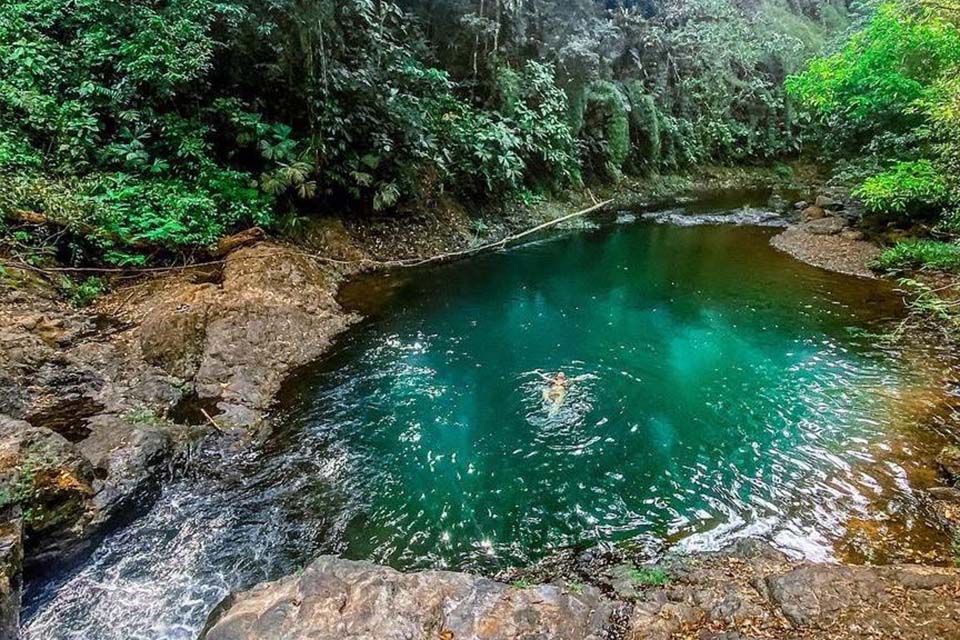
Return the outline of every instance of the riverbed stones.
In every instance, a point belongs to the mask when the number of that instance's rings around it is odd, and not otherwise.
[[[808,233],[801,224],[788,229],[771,239],[771,244],[776,248],[787,253],[800,260],[819,267],[842,273],[868,278],[877,277],[869,267],[881,252],[880,248],[866,241],[846,238],[842,234],[828,235]]]
[[[348,561],[327,556],[317,559],[301,573],[228,597],[211,617],[202,640],[289,640],[311,638],[319,640],[416,640],[424,639],[485,640],[527,640],[537,638],[556,640],[601,640],[613,608],[592,586],[573,592],[557,585],[544,585],[520,588],[468,574],[439,571],[406,574],[368,563]]]

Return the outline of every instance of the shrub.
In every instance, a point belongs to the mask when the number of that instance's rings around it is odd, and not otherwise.
[[[82,280],[75,280],[69,277],[63,277],[60,281],[60,289],[67,297],[71,304],[77,307],[84,307],[88,306],[107,289],[104,281],[97,277],[89,277]]]
[[[932,240],[904,240],[883,252],[876,262],[877,267],[886,270],[906,270],[923,268],[944,271],[960,272],[960,245]]]
[[[928,160],[906,162],[899,162],[891,169],[869,178],[854,192],[855,196],[863,200],[868,209],[874,213],[898,215],[936,211],[948,203],[950,192],[947,181],[936,166]]]
[[[642,568],[631,569],[628,574],[630,581],[636,584],[644,586],[662,586],[668,583],[670,578],[668,573],[661,569],[653,567],[640,567]]]

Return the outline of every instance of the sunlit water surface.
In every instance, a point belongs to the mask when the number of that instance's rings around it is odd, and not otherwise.
[[[443,267],[360,282],[345,294],[372,316],[344,338],[324,362],[289,385],[279,428],[264,444],[233,454],[210,451],[197,460],[190,477],[171,482],[145,515],[107,537],[88,561],[69,574],[31,587],[25,629],[28,640],[194,638],[211,608],[229,591],[288,573],[323,551],[407,568],[445,567],[485,571],[535,561],[557,547],[634,539],[652,547],[666,540],[707,548],[744,534],[764,536],[796,555],[829,560],[853,521],[870,521],[877,508],[897,511],[908,533],[915,524],[917,501],[890,443],[925,436],[939,389],[929,372],[868,333],[887,330],[903,310],[888,284],[842,277],[799,264],[767,246],[772,230],[713,226],[681,228],[637,222],[555,237],[514,250]],[[541,373],[562,372],[575,379],[560,405],[545,399]]]

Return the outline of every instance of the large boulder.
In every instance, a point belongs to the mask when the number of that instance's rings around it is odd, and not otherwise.
[[[815,206],[828,211],[840,211],[843,207],[843,203],[827,195],[821,194],[816,197],[815,202]]]
[[[846,228],[846,221],[840,218],[832,216],[821,218],[807,222],[802,225],[802,229],[807,233],[815,235],[835,235],[840,233]]]
[[[572,591],[553,585],[519,588],[467,574],[439,571],[405,574],[374,564],[322,557],[298,574],[229,597],[213,614],[200,640],[289,640],[309,638],[319,640],[526,640],[536,639],[567,640],[601,640],[613,609],[592,586]]]
[[[824,218],[827,214],[823,208],[813,205],[814,206],[809,206],[802,210],[801,215],[801,222],[808,222]]]
[[[95,493],[94,487],[95,475],[93,467],[69,441],[51,430],[0,415],[0,488],[7,503],[22,508],[25,541],[35,547],[39,555],[56,554],[80,535],[89,524],[92,516],[91,501]]]
[[[332,338],[352,323],[356,317],[344,313],[334,298],[337,288],[336,277],[321,268],[308,256],[294,248],[263,243],[235,251],[228,256],[219,283],[186,283],[159,293],[144,318],[140,331],[140,345],[146,359],[170,373],[191,382],[198,397],[219,402],[218,424],[229,426],[247,426],[258,421],[291,370],[315,360],[329,347]]]

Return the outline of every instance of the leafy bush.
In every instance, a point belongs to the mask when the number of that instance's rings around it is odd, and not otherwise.
[[[947,204],[951,195],[947,181],[936,166],[928,160],[897,163],[892,169],[868,178],[853,194],[860,198],[871,212],[885,214],[901,215],[935,211]]]
[[[883,252],[877,261],[876,267],[886,270],[904,270],[925,268],[935,270],[960,272],[960,246],[950,243],[932,240],[904,240]]]
[[[98,277],[89,277],[79,281],[66,277],[60,279],[60,289],[67,297],[72,304],[77,307],[85,307],[90,305],[99,296],[106,290],[106,283]]]
[[[912,107],[928,95],[930,86],[948,71],[960,65],[960,31],[951,23],[935,13],[921,8],[905,8],[894,1],[882,4],[864,30],[855,33],[837,53],[813,61],[804,73],[789,78],[786,83],[787,91],[803,105],[818,114],[829,133],[824,139],[835,148],[862,145],[879,132],[902,132],[914,129],[922,123],[922,115]]]
[[[108,249],[128,246],[149,245],[171,249],[212,244],[242,219],[263,225],[271,222],[270,198],[256,189],[249,177],[239,173],[220,170],[203,173],[195,183],[177,179],[139,179],[126,174],[104,174],[91,189],[88,196],[93,206],[94,236],[100,245]]]

